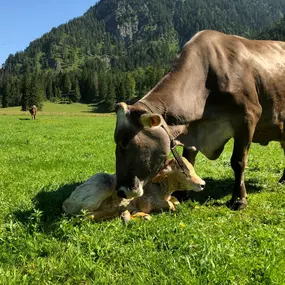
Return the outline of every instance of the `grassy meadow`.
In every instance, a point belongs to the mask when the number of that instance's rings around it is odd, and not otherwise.
[[[200,154],[197,159],[196,172],[207,181],[207,186],[203,192],[191,194],[192,199],[180,205],[175,212],[166,212],[153,215],[151,221],[135,220],[125,227],[120,219],[98,223],[94,223],[84,216],[70,217],[63,214],[61,208],[63,200],[68,197],[75,187],[97,172],[115,172],[115,162],[113,133],[115,125],[115,115],[103,115],[97,116],[88,112],[88,106],[61,106],[50,104],[44,107],[43,112],[39,112],[36,120],[32,122],[28,113],[10,109],[0,111],[0,284],[176,284],[285,284],[285,186],[277,183],[285,166],[283,153],[278,143],[270,143],[266,148],[254,144],[250,151],[249,162],[246,171],[246,183],[249,197],[247,210],[239,212],[233,212],[224,205],[230,197],[233,183],[233,174],[229,164],[232,147],[232,140],[228,143],[221,157],[215,161],[210,161]]]
[[[45,102],[41,112],[42,115],[73,115],[71,116],[80,115],[88,115],[92,112],[93,106],[88,104],[77,103],[67,104],[54,103],[50,102]],[[19,106],[15,106],[17,107],[11,107],[3,109],[4,108],[0,108],[0,115],[2,114],[7,115],[5,114],[25,116],[29,113],[21,111],[21,107]]]

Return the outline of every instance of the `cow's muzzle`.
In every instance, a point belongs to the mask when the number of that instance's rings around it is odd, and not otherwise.
[[[134,198],[142,196],[144,192],[143,189],[143,185],[144,185],[143,181],[140,181],[136,176],[135,180],[135,184],[134,187],[130,188],[129,187],[123,186],[118,187],[117,192],[117,196],[121,198],[128,199]]]

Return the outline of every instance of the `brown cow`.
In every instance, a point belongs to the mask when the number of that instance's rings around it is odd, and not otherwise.
[[[35,120],[36,119],[37,109],[36,105],[32,105],[29,109],[30,115],[31,113],[32,120]]]
[[[214,31],[202,31],[197,34],[184,46],[180,55],[167,75],[144,97],[133,105],[128,106],[122,103],[117,106],[117,122],[115,131],[117,187],[118,195],[124,197],[139,196],[143,194],[139,189],[155,175],[170,153],[170,136],[177,137],[184,145],[183,155],[193,164],[198,151],[202,152],[208,159],[217,159],[222,152],[225,144],[230,138],[234,138],[234,147],[231,159],[231,165],[235,175],[235,180],[232,197],[228,205],[234,210],[246,208],[246,189],[244,181],[244,171],[247,163],[248,153],[251,142],[256,142],[266,146],[270,141],[280,141],[284,150],[285,146],[284,124],[285,115],[285,42],[253,40]],[[165,131],[165,124],[169,128],[170,134]],[[285,179],[284,174],[280,182]]]

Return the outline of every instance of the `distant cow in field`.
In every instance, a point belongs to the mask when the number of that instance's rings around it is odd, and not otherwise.
[[[36,106],[37,105],[32,105],[29,109],[29,111],[31,115],[33,120],[37,119],[36,118],[37,110],[38,110]]]

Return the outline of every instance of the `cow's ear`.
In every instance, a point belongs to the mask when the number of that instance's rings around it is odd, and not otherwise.
[[[156,114],[142,114],[140,118],[140,120],[143,126],[145,127],[149,127],[149,128],[153,127],[160,126],[162,122],[162,119],[160,115]]]

